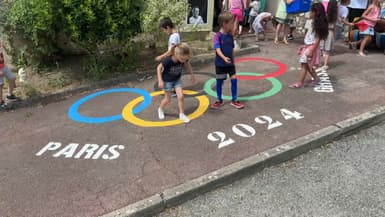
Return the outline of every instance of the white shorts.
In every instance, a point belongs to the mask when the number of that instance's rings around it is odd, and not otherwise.
[[[9,80],[15,80],[16,78],[16,77],[12,72],[10,68],[6,66],[4,66],[4,67],[0,69],[4,74],[4,76],[0,76],[0,85],[3,85],[4,83],[4,77],[5,77]]]

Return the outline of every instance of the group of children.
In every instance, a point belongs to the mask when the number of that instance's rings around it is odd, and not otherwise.
[[[307,27],[307,31],[304,40],[304,45],[300,47],[298,54],[301,67],[299,81],[290,85],[291,88],[300,88],[306,86],[314,86],[318,84],[320,80],[316,72],[329,69],[330,53],[333,48],[334,39],[340,40],[345,25],[353,26],[354,24],[347,21],[347,6],[350,1],[346,0],[339,2],[336,0],[325,0],[325,2],[317,2],[312,4],[309,14],[310,21]],[[218,20],[220,27],[220,31],[215,34],[213,42],[216,55],[215,60],[216,86],[217,100],[210,106],[216,110],[225,104],[222,98],[222,89],[224,81],[230,77],[232,98],[230,105],[238,109],[244,108],[243,104],[237,100],[237,79],[233,53],[236,36],[238,35],[239,25],[243,18],[244,0],[230,0],[230,11],[224,11],[219,15]],[[183,101],[183,94],[181,76],[184,68],[188,70],[191,75],[191,81],[195,83],[195,80],[189,60],[191,53],[189,46],[185,43],[181,43],[178,34],[178,41],[174,40],[176,32],[169,17],[161,21],[161,26],[170,37],[169,44],[169,50],[161,56],[157,57],[157,61],[162,61],[157,68],[158,80],[159,88],[165,89],[165,95],[158,109],[158,113],[159,119],[164,119],[164,109],[170,101],[170,91],[174,90],[177,94],[180,119],[186,123],[190,121],[188,117],[184,114]],[[373,27],[378,20],[381,0],[373,0],[371,4],[362,16],[361,27],[364,38],[361,43],[361,47],[365,47],[370,40],[373,33]],[[270,14],[259,13],[254,13],[258,8],[257,0],[250,3],[251,10],[250,21],[258,39],[258,33],[264,33],[266,22],[272,18]],[[285,28],[286,24],[290,23],[292,18],[282,12],[282,16],[274,17],[278,22],[276,38],[274,43],[278,43],[278,34],[281,28]],[[324,57],[324,65],[318,69],[323,51]],[[305,82],[308,73],[312,80]],[[286,4],[294,0],[280,0]],[[285,33],[283,41],[287,43],[287,36]],[[365,55],[361,49],[359,55]],[[168,19],[167,25],[163,22]]]
[[[181,77],[184,70],[187,70],[190,74],[192,83],[195,83],[195,78],[189,60],[191,56],[191,50],[188,44],[180,42],[180,36],[175,29],[173,24],[170,18],[163,18],[161,22],[160,26],[167,35],[169,35],[168,49],[169,50],[155,58],[160,62],[157,68],[157,76],[159,88],[163,89],[165,93],[158,109],[158,118],[162,120],[166,117],[164,111],[171,99],[172,92],[175,91],[177,96],[179,115],[179,119],[186,123],[190,122],[190,120],[184,112],[184,101]],[[211,107],[216,109],[225,104],[222,98],[222,88],[224,81],[229,75],[231,82],[231,86],[232,100],[230,105],[238,109],[242,109],[245,106],[237,100],[237,83],[236,72],[233,53],[234,47],[234,38],[232,33],[234,25],[234,16],[229,12],[224,12],[219,15],[218,21],[220,25],[220,31],[214,36],[214,48],[216,52],[215,64],[216,68],[216,78],[217,82],[216,86],[217,96],[218,100],[211,105]]]
[[[316,72],[325,71],[329,69],[330,53],[333,49],[333,46],[335,39],[340,39],[345,25],[351,26],[358,25],[360,29],[360,33],[363,37],[360,46],[359,56],[366,56],[363,51],[374,35],[374,26],[379,19],[381,0],[372,0],[372,2],[364,13],[363,13],[361,21],[357,24],[350,23],[346,20],[347,16],[347,10],[346,6],[351,2],[348,0],[343,0],[339,3],[335,0],[331,0],[312,4],[310,14],[311,21],[304,39],[304,44],[306,45],[300,47],[299,51],[301,67],[301,71],[299,81],[290,85],[291,88],[300,88],[306,86],[314,86],[318,84],[320,80]],[[324,60],[323,67],[317,68],[320,64],[321,54],[323,54]],[[312,79],[309,82],[305,82],[307,74],[310,74]]]

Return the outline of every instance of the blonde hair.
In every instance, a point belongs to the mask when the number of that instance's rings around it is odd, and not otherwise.
[[[219,26],[221,27],[225,24],[233,20],[234,19],[233,15],[229,12],[223,12],[219,15],[218,20]]]
[[[181,43],[179,44],[178,44],[172,47],[171,52],[172,54],[170,55],[182,56],[190,58],[192,54],[190,46],[186,43]]]

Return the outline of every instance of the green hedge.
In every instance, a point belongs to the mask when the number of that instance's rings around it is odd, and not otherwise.
[[[94,55],[98,55],[98,45],[106,41],[111,40],[127,42],[141,30],[141,13],[145,0],[43,0],[14,0],[7,16],[5,33],[11,46],[12,56],[18,60],[22,59],[24,64],[32,64],[55,60],[55,56],[60,50],[58,46],[58,40],[63,37],[76,44],[90,53]]]

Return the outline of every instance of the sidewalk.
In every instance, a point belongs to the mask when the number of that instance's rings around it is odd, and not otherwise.
[[[169,127],[148,127],[158,123],[156,111],[161,99],[154,90],[155,78],[139,82],[131,82],[107,89],[128,87],[132,89],[113,89],[116,93],[101,94],[89,100],[78,101],[100,90],[85,94],[77,94],[65,100],[42,107],[22,108],[13,112],[0,114],[1,127],[0,172],[0,216],[98,216],[112,212],[109,216],[129,216],[127,212],[142,216],[147,212],[156,212],[179,203],[197,194],[233,180],[245,173],[281,162],[337,138],[348,131],[368,122],[377,121],[385,117],[384,54],[371,52],[369,58],[360,58],[346,48],[340,49],[332,59],[331,69],[322,75],[324,83],[319,87],[294,90],[287,87],[299,77],[297,50],[298,44],[276,46],[267,42],[260,42],[261,53],[240,56],[242,62],[237,63],[237,70],[243,77],[239,82],[239,95],[245,102],[245,109],[237,110],[227,104],[218,110],[206,109],[215,99],[209,95],[214,68],[212,64],[197,69],[197,84],[190,86],[188,76],[182,77],[186,90],[190,90],[185,100],[186,113],[196,115],[188,125],[176,123],[171,119],[177,118],[175,98],[166,112]],[[89,124],[70,119],[67,112],[78,103],[78,113],[84,116],[97,117],[117,117],[116,121]],[[133,89],[153,94],[152,100],[138,98],[138,94],[146,94]],[[264,79],[252,77],[271,73],[277,76]],[[229,94],[228,80],[224,86],[224,94]],[[251,44],[254,38],[247,38]],[[123,112],[124,119],[119,115]]]

